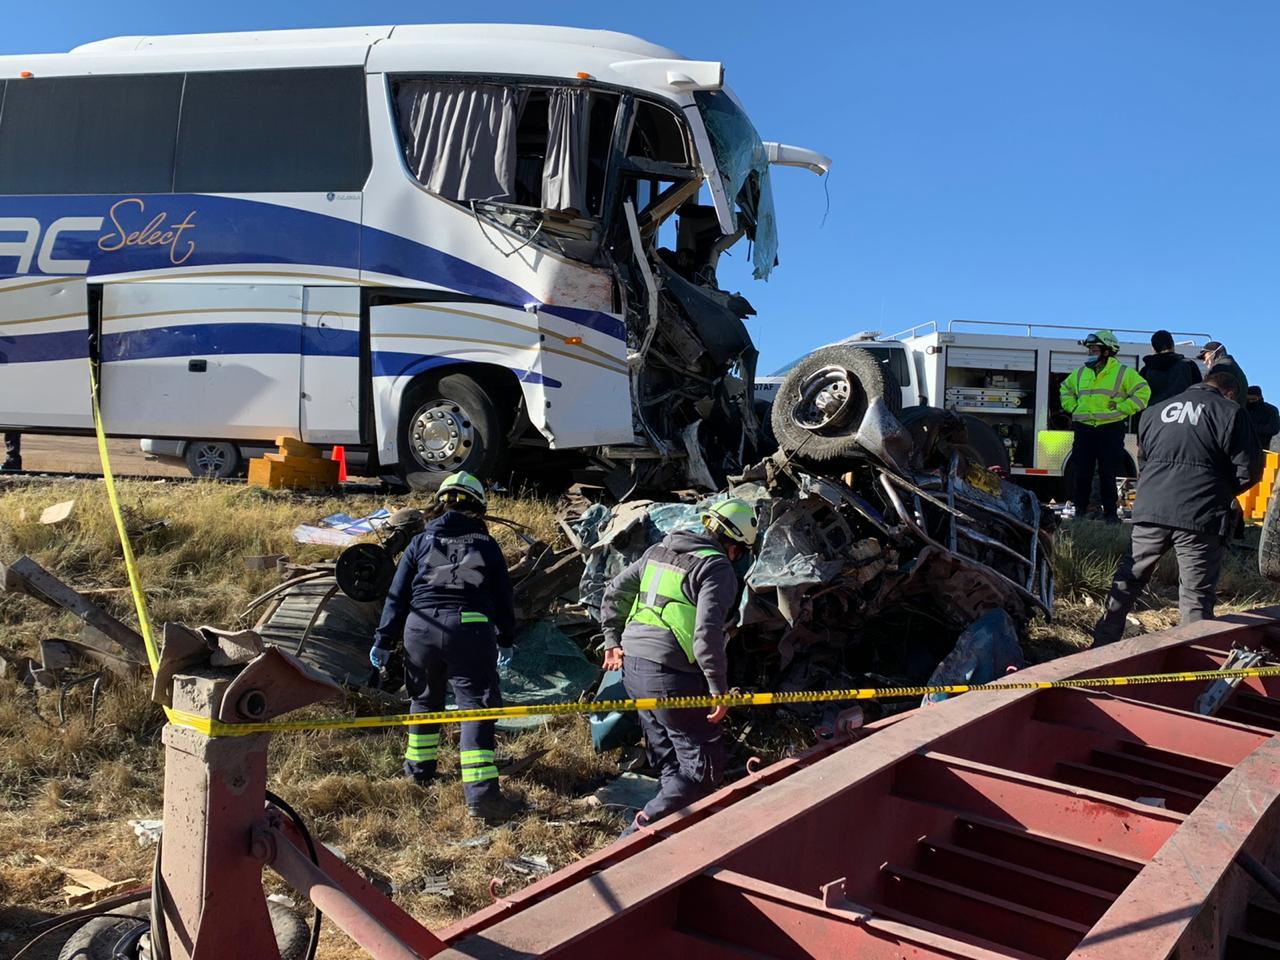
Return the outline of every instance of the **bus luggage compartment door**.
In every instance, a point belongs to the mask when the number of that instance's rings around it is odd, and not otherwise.
[[[128,283],[104,286],[101,327],[103,419],[107,432],[116,435],[273,441],[278,435],[298,436],[301,383],[303,287],[293,285],[186,283]]]
[[[39,279],[16,278],[0,282],[0,424],[7,427],[91,430],[93,426],[90,396],[88,308],[87,284],[83,278]]]

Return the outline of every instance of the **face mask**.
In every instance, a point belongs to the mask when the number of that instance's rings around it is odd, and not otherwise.
[[[1092,368],[1096,368],[1102,361],[1102,356],[1091,356],[1085,360],[1085,366]]]

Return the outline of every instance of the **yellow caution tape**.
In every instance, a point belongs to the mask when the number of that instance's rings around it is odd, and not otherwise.
[[[110,464],[105,433],[101,417],[97,373],[92,360],[89,365],[93,417],[101,464],[109,501],[123,552],[129,583],[139,622],[140,629],[152,673],[157,672],[159,661],[159,652],[152,633],[145,598],[118,497]]]
[[[379,716],[236,723],[227,723],[176,710],[170,712],[171,722],[216,737],[304,731],[369,729],[496,720],[521,717],[576,715],[619,712],[730,707],[749,707],[921,697],[934,694],[997,693],[1016,691],[1060,689],[1088,689],[1168,683],[1197,682],[1280,676],[1280,665],[1242,669],[1094,678],[1077,678],[1055,681],[1007,681],[970,685],[932,685],[768,693],[752,693],[672,698],[651,698],[513,706]]]
[[[513,706],[379,716],[236,723],[227,723],[166,707],[169,721],[212,737],[239,736],[284,732],[371,729],[497,720],[510,718],[724,707],[752,707],[921,697],[940,694],[988,693],[1056,689],[1095,689],[1123,686],[1208,681],[1280,676],[1280,666],[1238,669],[1032,682],[1002,680],[991,684],[962,685],[937,685],[718,695],[675,698],[651,698]],[[115,486],[100,412],[97,373],[90,363],[90,373],[93,416],[103,474],[145,646],[153,675],[158,668],[159,652],[154,639],[141,582]]]

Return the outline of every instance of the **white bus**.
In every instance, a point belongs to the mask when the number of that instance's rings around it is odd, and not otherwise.
[[[756,426],[750,402],[756,353],[743,323],[751,305],[715,282],[718,256],[744,237],[751,242],[755,277],[768,276],[778,250],[768,167],[772,162],[825,173],[829,160],[811,151],[763,142],[723,81],[723,69],[618,33],[535,26],[425,25],[109,39],[62,54],[0,57],[0,428],[76,434],[91,431],[89,365],[100,364],[103,419],[112,436],[264,443],[279,435],[358,448],[381,470],[423,488],[455,468],[493,475],[509,451],[523,448],[582,449],[621,472],[711,486],[750,453]]]

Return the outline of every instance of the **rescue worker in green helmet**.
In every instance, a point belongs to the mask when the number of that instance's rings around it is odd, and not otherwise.
[[[702,516],[703,532],[673,532],[615,577],[606,589],[602,603],[606,669],[622,669],[625,688],[632,699],[697,696],[728,693],[725,629],[735,614],[739,587],[733,563],[752,549],[760,526],[753,506],[736,497],[713,504]],[[661,788],[623,835],[661,818],[712,792],[722,780],[726,753],[720,726],[728,708],[641,711],[639,715],[650,763],[659,773]]]
[[[1074,477],[1074,489],[1069,492],[1078,516],[1084,518],[1088,508],[1095,472],[1098,476],[1104,519],[1112,523],[1118,522],[1118,498],[1116,482],[1123,458],[1127,419],[1145,410],[1150,400],[1150,387],[1135,369],[1118,361],[1119,341],[1110,330],[1099,330],[1079,342],[1090,352],[1085,364],[1068,375],[1059,387],[1062,410],[1072,417],[1074,433],[1071,461]]]
[[[451,684],[459,709],[502,706],[497,667],[497,647],[513,645],[515,624],[513,592],[505,561],[483,518],[488,505],[484,487],[471,473],[459,472],[446,477],[436,494],[445,511],[410,542],[399,562],[370,654],[370,661],[381,670],[402,638],[405,650],[405,677],[412,713],[437,712],[445,709],[446,683]],[[495,756],[495,725],[493,720],[461,724],[459,754],[464,796],[469,813],[493,824],[512,817],[522,806],[500,793]],[[409,726],[404,775],[425,787],[435,777],[441,725]]]

